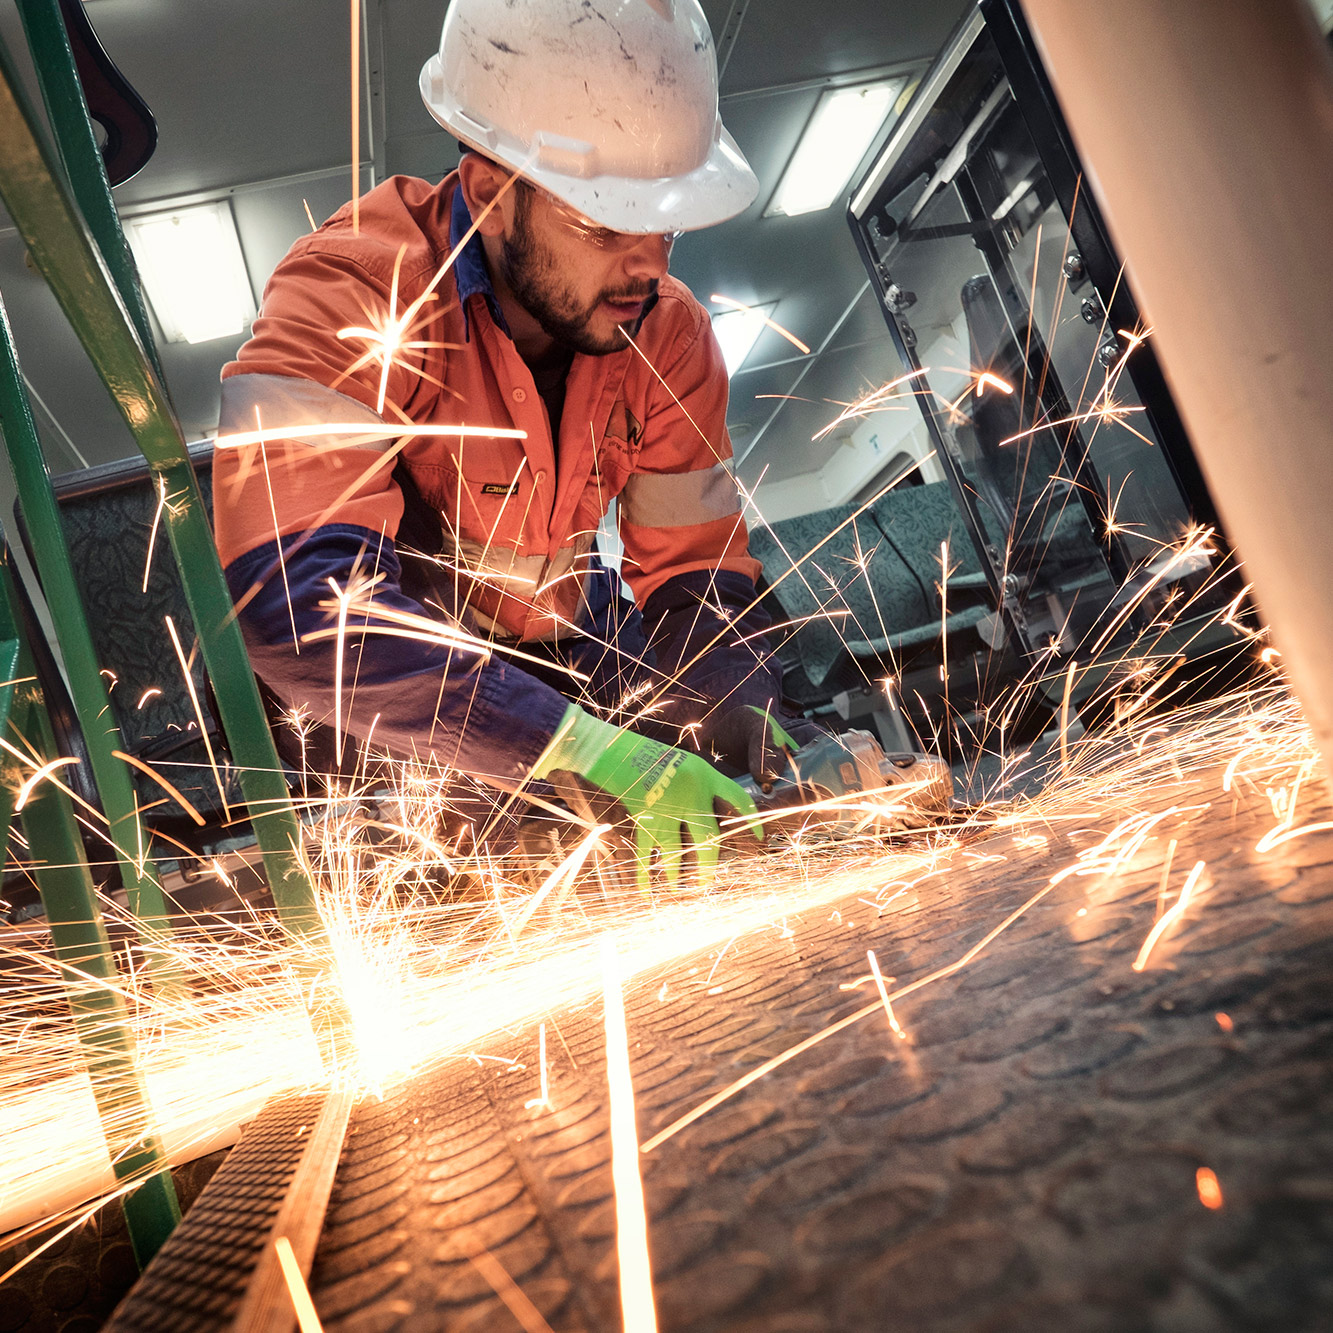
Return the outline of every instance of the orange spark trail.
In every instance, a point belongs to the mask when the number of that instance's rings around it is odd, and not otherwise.
[[[533,1303],[513,1280],[500,1262],[489,1250],[482,1249],[468,1256],[469,1260],[500,1298],[526,1333],[552,1333],[551,1327]]]
[[[1196,1173],[1196,1186],[1200,1202],[1212,1211],[1222,1209],[1224,1201],[1220,1183],[1214,1171],[1207,1167],[1199,1167]]]
[[[81,761],[75,757],[63,757],[52,760],[38,768],[20,787],[14,806],[15,814],[22,811],[36,786],[56,770],[64,766],[77,764]]]
[[[1078,664],[1076,659],[1071,659],[1066,676],[1065,687],[1060,712],[1059,732],[1060,762],[1061,773],[1068,770],[1068,734],[1071,696]]]
[[[882,1004],[891,1030],[896,1037],[904,1039],[907,1035],[901,1026],[893,1010],[882,973],[874,950],[868,950],[867,955],[876,986],[879,992]]]
[[[306,1284],[302,1275],[289,1239],[285,1236],[278,1236],[273,1243],[281,1271],[301,1333],[322,1333],[322,1327]]]
[[[336,448],[368,444],[407,437],[494,438],[527,439],[527,432],[519,429],[455,424],[438,425],[409,423],[398,427],[386,422],[383,429],[376,428],[366,422],[344,423],[311,422],[270,429],[219,434],[212,441],[215,448],[236,448],[295,438],[320,437],[352,437],[330,447]]]
[[[1160,920],[1166,909],[1167,889],[1175,854],[1178,846],[1178,841],[1175,837],[1169,840],[1158,888],[1154,921]]]
[[[231,809],[226,797],[226,785],[218,766],[194,682],[172,617],[168,615],[164,619],[176,655],[182,672],[183,680],[192,703],[200,734],[218,789],[219,796],[228,819],[231,819]]]
[[[1261,854],[1269,852],[1279,845],[1301,836],[1333,829],[1333,822],[1324,821],[1293,828],[1282,825],[1266,834],[1256,845],[1255,850]]]
[[[1011,385],[991,372],[987,371],[979,375],[976,382],[976,397],[982,397],[986,386],[990,385],[996,388],[1005,395],[1012,395],[1014,391]]]
[[[166,505],[166,479],[164,474],[159,474],[158,478],[159,490],[159,500],[155,510],[149,536],[143,580],[141,588],[141,593],[147,593],[150,574],[157,535],[159,530],[162,513]]]
[[[295,618],[295,609],[292,600],[283,547],[283,537],[278,517],[267,453],[267,445],[260,443],[259,449],[269,504],[270,515],[273,525],[277,558],[281,574],[292,633],[293,648],[296,655],[300,656],[300,644]],[[262,429],[262,421],[259,408],[255,406],[256,428]]]
[[[199,827],[206,826],[206,821],[196,808],[184,796],[179,790],[156,770],[146,763],[132,755],[118,750],[112,750],[113,756],[127,763],[143,772],[166,791],[175,799]]]
[[[780,335],[805,355],[810,354],[810,347],[782,326],[764,315],[755,308],[723,295],[712,294],[709,299],[714,303],[742,312],[758,314],[765,325],[774,332]]]
[[[1206,866],[1206,862],[1199,860],[1192,868],[1175,905],[1159,919],[1148,936],[1135,960],[1131,966],[1133,971],[1142,971],[1159,939],[1181,919],[1202,873]]]
[[[647,1218],[638,1160],[639,1152],[622,985],[615,942],[608,936],[603,938],[602,957],[612,1168],[617,1227],[620,1293],[623,1327],[626,1333],[655,1333],[657,1325],[648,1243]]]

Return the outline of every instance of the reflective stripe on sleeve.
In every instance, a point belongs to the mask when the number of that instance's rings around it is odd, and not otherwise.
[[[637,526],[667,528],[691,526],[735,515],[741,510],[739,491],[728,462],[722,462],[708,468],[680,473],[635,473],[630,476],[618,498],[622,519]]]
[[[382,433],[385,422],[380,416],[358,401],[318,383],[304,378],[257,373],[243,373],[223,379],[219,435],[294,428],[285,438],[313,445],[353,445],[382,452],[392,445],[393,439],[344,437],[334,440],[326,435],[302,436],[301,427],[342,423],[363,423]]]

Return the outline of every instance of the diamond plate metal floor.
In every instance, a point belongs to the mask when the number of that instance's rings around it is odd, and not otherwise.
[[[924,988],[896,1008],[909,1040],[896,1040],[880,1010],[785,1063],[642,1158],[660,1322],[664,1329],[815,1333],[824,1330],[1108,1331],[1333,1328],[1333,835],[1311,834],[1259,857],[1253,845],[1274,820],[1262,794],[1222,795],[1217,774],[1152,795],[1156,804],[1210,807],[1166,824],[1117,875],[1065,879],[963,970]],[[327,1330],[501,1330],[521,1327],[469,1257],[487,1249],[556,1330],[619,1329],[600,1004],[555,1017],[549,1110],[524,1106],[538,1095],[536,1029],[495,1042],[493,1053],[525,1063],[521,1073],[459,1060],[353,1115],[311,1281]],[[1051,833],[1045,845],[1019,847],[1005,834],[975,844],[881,912],[855,899],[732,946],[710,979],[715,953],[633,982],[626,993],[640,1128],[645,1139],[745,1073],[874,998],[838,985],[866,974],[867,947],[900,985],[954,961],[1096,839]],[[1195,902],[1143,972],[1130,967],[1153,923],[1167,838],[1177,838],[1175,886],[1197,858],[1208,862]],[[1223,1207],[1201,1203],[1199,1168],[1216,1173]],[[1330,818],[1328,802],[1307,787],[1301,822]]]

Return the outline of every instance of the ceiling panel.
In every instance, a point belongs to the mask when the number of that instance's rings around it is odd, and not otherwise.
[[[727,63],[722,89],[724,94],[840,75],[892,62],[929,59],[939,50],[954,24],[969,5],[958,0],[843,0],[828,4],[813,4],[806,0],[736,0],[745,5],[738,36]],[[706,5],[715,35],[726,20],[713,17],[721,12],[731,13],[732,5]]]
[[[156,114],[159,131],[158,150],[138,178],[121,189],[121,198],[129,202],[309,171],[350,161],[349,30],[344,8],[257,0],[230,0],[190,3],[179,0],[100,0],[88,10],[105,46]]]

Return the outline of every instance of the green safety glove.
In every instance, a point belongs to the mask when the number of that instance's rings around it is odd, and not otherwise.
[[[769,710],[751,705],[742,705],[723,710],[717,708],[690,731],[702,755],[715,755],[737,770],[748,770],[758,784],[767,789],[783,774],[787,766],[788,755],[795,753],[805,744],[824,735],[823,730],[803,718],[779,717]]]
[[[575,705],[570,705],[550,744],[534,766],[533,775],[538,778],[570,774],[581,780],[576,784],[597,817],[612,822],[631,821],[638,883],[647,888],[654,850],[659,853],[667,883],[676,885],[686,851],[692,851],[702,880],[712,879],[718,859],[721,836],[714,804],[729,807],[743,817],[757,841],[764,837],[753,800],[736,784],[699,757],[600,721]]]

